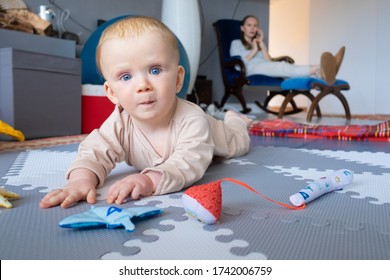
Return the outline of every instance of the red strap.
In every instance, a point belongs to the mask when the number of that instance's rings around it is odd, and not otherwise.
[[[302,210],[305,208],[305,204],[303,204],[299,206],[293,206],[280,202],[273,200],[265,196],[254,189],[245,183],[241,181],[231,178],[224,178],[220,180],[222,181],[223,180],[232,182],[240,185],[255,193],[260,196],[269,201],[277,204],[283,207],[285,207],[294,210]]]

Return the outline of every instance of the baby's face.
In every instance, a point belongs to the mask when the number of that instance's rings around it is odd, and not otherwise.
[[[178,65],[179,55],[170,44],[159,34],[155,32],[149,32],[144,34],[121,39],[115,39],[105,42],[101,49],[101,57],[100,61],[102,73],[106,80],[105,87],[106,93],[113,103],[119,104],[134,118],[142,121],[155,122],[165,121],[166,119],[171,117],[176,103],[176,93],[180,91],[184,75],[184,69]]]

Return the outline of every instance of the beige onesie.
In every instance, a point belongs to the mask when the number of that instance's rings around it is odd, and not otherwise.
[[[214,118],[207,114],[198,106],[188,101],[178,98],[176,111],[171,121],[167,138],[160,140],[166,142],[163,156],[157,154],[145,136],[136,126],[127,112],[117,106],[113,112],[100,128],[95,130],[80,144],[77,157],[68,170],[66,178],[68,178],[71,171],[78,168],[87,168],[96,174],[99,180],[99,186],[103,186],[105,177],[110,173],[117,163],[125,161],[129,165],[144,173],[151,170],[162,173],[162,179],[154,194],[159,195],[178,191],[191,185],[202,177],[212,160],[213,156],[228,158],[244,155],[249,151],[249,138],[247,126],[240,117],[231,116],[223,121]]]

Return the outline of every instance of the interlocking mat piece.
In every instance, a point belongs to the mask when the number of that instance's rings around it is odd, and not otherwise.
[[[128,232],[122,228],[116,229],[99,228],[81,229],[59,228],[58,223],[67,217],[88,211],[91,205],[83,201],[66,210],[59,207],[44,209],[39,208],[39,201],[48,191],[65,186],[64,173],[76,155],[78,145],[74,144],[45,148],[4,152],[0,154],[0,184],[8,190],[19,194],[21,198],[14,201],[11,209],[0,208],[0,259],[136,259],[141,260],[154,259],[181,259],[185,260],[208,259],[231,259],[235,260],[256,259],[390,259],[390,150],[388,142],[334,141],[327,139],[307,139],[262,137],[251,135],[251,151],[246,156],[212,164],[198,184],[202,184],[228,177],[243,181],[260,193],[277,201],[288,204],[290,196],[300,190],[310,182],[340,169],[347,169],[353,172],[353,182],[342,190],[328,193],[307,204],[305,209],[298,211],[291,210],[270,202],[229,181],[222,181],[222,212],[217,223],[210,225],[203,224],[188,215],[182,206],[182,192],[167,195],[147,197],[137,201],[129,201],[120,208],[143,207],[155,207],[163,209],[162,214],[135,223],[134,232]],[[116,180],[136,170],[119,163],[108,178],[103,188],[98,190],[98,201],[94,207],[109,207],[105,200],[108,188]]]

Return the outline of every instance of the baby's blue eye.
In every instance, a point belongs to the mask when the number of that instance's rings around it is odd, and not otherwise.
[[[161,69],[159,68],[155,68],[157,67],[153,68],[150,70],[150,74],[155,75],[157,75],[161,73]]]
[[[133,77],[129,74],[125,74],[121,76],[120,79],[124,81],[128,81]]]

